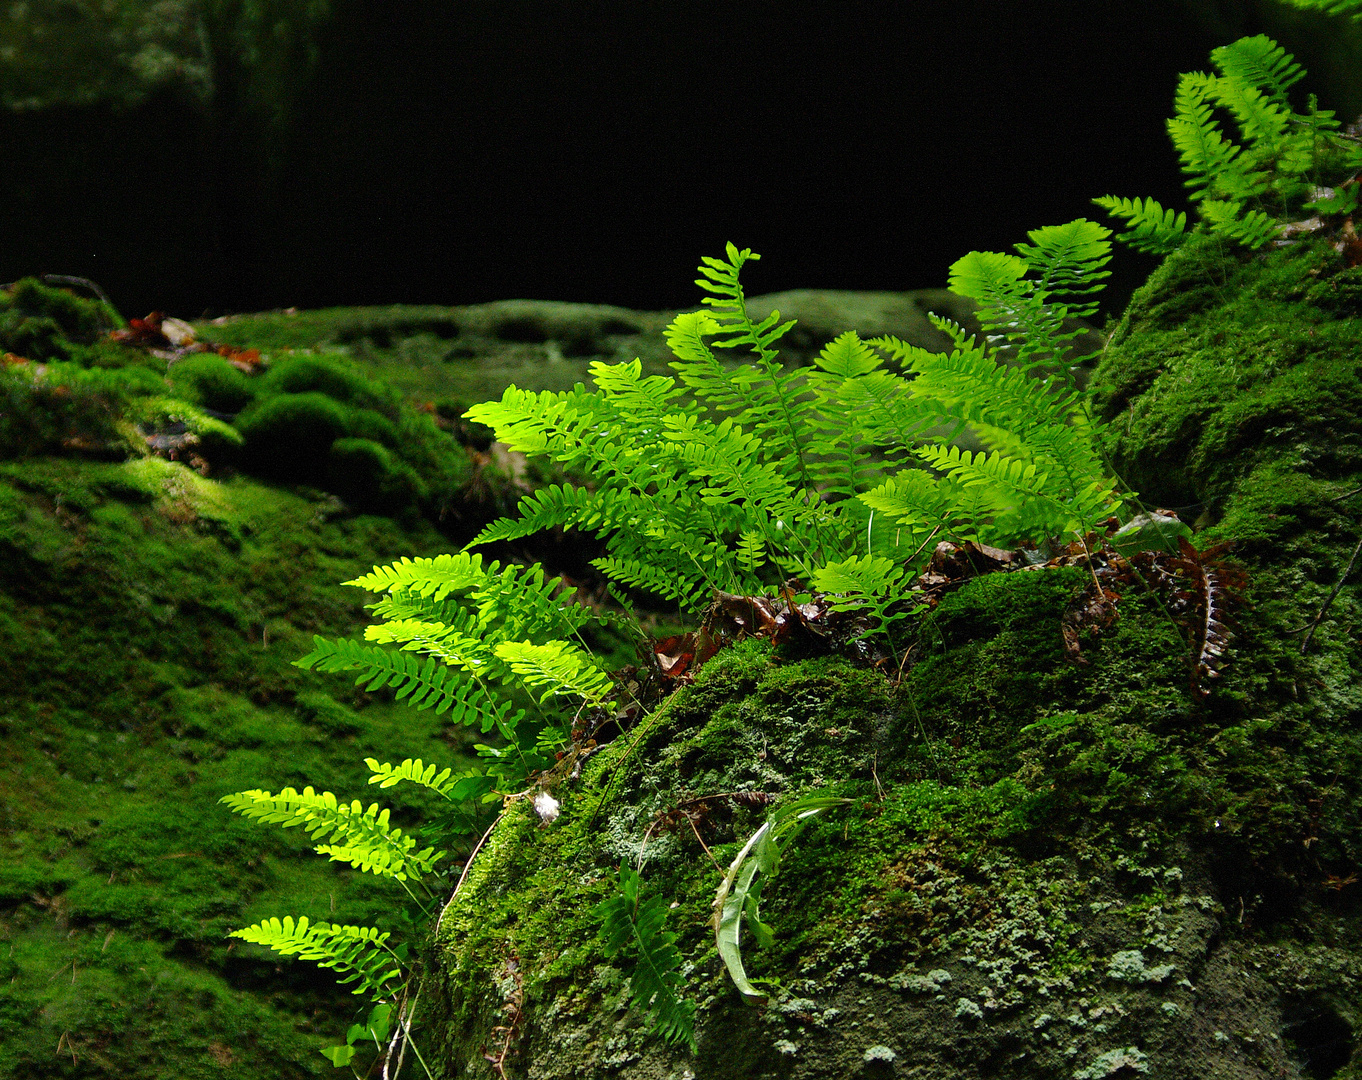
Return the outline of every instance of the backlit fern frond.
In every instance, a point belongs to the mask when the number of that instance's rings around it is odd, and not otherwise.
[[[1078,364],[1090,356],[1064,356],[1069,345],[1085,331],[1080,326],[1065,330],[1066,319],[1091,317],[1096,309],[1092,294],[1100,290],[1109,272],[1103,269],[1110,258],[1110,229],[1082,218],[1065,224],[1029,231],[1030,244],[1016,244],[1020,257],[994,252],[971,252],[950,267],[950,290],[977,301],[979,322],[997,340],[1016,347],[1015,363],[1025,371],[1039,364]],[[1074,297],[1076,302],[1063,301],[1060,297]]]
[[[1127,228],[1117,238],[1136,250],[1152,254],[1164,255],[1176,250],[1184,243],[1187,235],[1187,214],[1181,211],[1176,213],[1171,209],[1166,210],[1154,199],[1127,199],[1111,196],[1102,196],[1091,201],[1107,210],[1112,217],[1127,221]]]
[[[1251,87],[1263,89],[1276,106],[1289,111],[1287,90],[1305,76],[1305,72],[1283,48],[1264,34],[1239,39],[1231,44],[1213,49],[1211,53],[1212,62],[1225,77]],[[1362,10],[1358,0],[1322,0],[1326,4],[1331,2],[1337,7],[1351,6]],[[1322,5],[1316,0],[1317,7]]]
[[[1279,235],[1281,227],[1280,222],[1261,210],[1244,211],[1241,203],[1227,200],[1208,200],[1201,205],[1202,216],[1215,231],[1251,249],[1257,249]]]
[[[259,789],[224,796],[220,801],[247,818],[288,828],[301,825],[313,840],[334,841],[315,848],[319,853],[328,854],[335,861],[347,862],[366,872],[402,881],[428,873],[442,855],[431,848],[416,850],[416,840],[389,824],[390,811],[372,803],[366,810],[357,799],[349,804],[341,802],[330,792],[317,793],[309,785],[301,793],[288,786],[276,795]]]
[[[541,644],[526,642],[504,642],[496,646],[497,655],[519,675],[529,689],[542,691],[541,699],[562,695],[573,695],[594,706],[605,705],[614,689],[612,681],[591,659],[584,651],[568,642],[552,641]]]
[[[447,767],[442,770],[435,764],[425,765],[421,759],[406,759],[397,766],[385,762],[380,764],[375,758],[365,758],[365,764],[371,771],[370,784],[378,784],[381,789],[392,787],[403,781],[411,782],[431,790],[448,799],[459,778],[452,775],[452,770]]]
[[[334,924],[320,921],[311,924],[305,915],[295,920],[289,915],[281,920],[277,918],[265,919],[255,925],[232,932],[231,936],[256,944],[264,945],[283,955],[317,962],[322,967],[334,970],[346,976],[338,981],[343,985],[358,982],[352,993],[379,996],[394,993],[403,981],[398,954],[386,945],[391,934],[367,927]]]

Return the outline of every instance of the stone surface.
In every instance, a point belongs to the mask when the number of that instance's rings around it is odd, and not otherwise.
[[[1085,646],[1086,668],[1065,663],[1059,620],[1084,583],[1076,568],[974,578],[910,631],[902,674],[859,669],[839,658],[779,658],[757,643],[724,650],[650,719],[643,735],[608,745],[561,798],[558,821],[544,828],[528,804],[513,806],[482,851],[434,941],[426,1029],[439,1077],[491,1077],[483,1048],[507,1001],[496,974],[515,954],[526,1007],[507,1062],[507,1076],[661,1078],[1071,1078],[1156,1076],[1248,1080],[1358,1077],[1362,936],[1355,881],[1362,845],[1356,586],[1343,587],[1318,619],[1357,542],[1356,492],[1362,485],[1362,269],[1348,269],[1327,245],[1304,243],[1257,258],[1197,243],[1168,260],[1133,301],[1092,380],[1114,464],[1157,504],[1199,518],[1199,546],[1231,538],[1252,582],[1221,677],[1204,697],[1189,686],[1190,643],[1159,606],[1138,592],[1120,599],[1120,621]],[[688,796],[735,790],[840,795],[854,801],[805,829],[762,898],[776,941],[769,953],[745,945],[748,972],[771,996],[763,1008],[744,1005],[722,969],[707,920],[719,873],[690,833],[648,834],[657,815]],[[626,968],[604,961],[591,913],[620,862],[646,850],[645,891],[668,898],[697,1014],[698,1051],[663,1043],[625,991]],[[762,822],[762,811],[737,806],[707,823],[706,846],[723,865]]]

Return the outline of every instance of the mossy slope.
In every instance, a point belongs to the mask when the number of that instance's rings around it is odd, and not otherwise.
[[[37,458],[0,465],[0,625],[7,647],[0,673],[0,972],[0,1077],[302,1077],[332,1073],[318,1050],[351,1023],[356,1001],[309,965],[280,965],[267,951],[228,940],[227,932],[269,915],[295,913],[345,922],[393,924],[401,903],[391,889],[319,860],[299,837],[245,823],[215,801],[234,790],[312,783],[361,797],[366,789],[365,755],[456,761],[462,747],[430,713],[417,714],[291,667],[316,632],[353,634],[362,622],[361,595],[336,583],[398,555],[448,547],[428,525],[351,514],[330,496],[289,493],[243,477],[222,483],[155,457],[111,464]]]
[[[1153,598],[1128,590],[1117,625],[1083,643],[1087,667],[1065,661],[1059,622],[1084,582],[1076,570],[1044,570],[974,578],[916,626],[901,680],[831,659],[784,659],[753,643],[718,656],[652,718],[642,739],[620,738],[591,761],[551,827],[519,805],[495,832],[433,942],[441,1002],[425,1024],[446,1076],[491,1077],[483,1052],[520,980],[525,1008],[506,1063],[510,1077],[1011,1077],[1362,1077],[1362,911],[1355,896],[1362,846],[1356,586],[1342,588],[1301,653],[1304,632],[1343,573],[1358,539],[1361,341],[1357,276],[1328,245],[1303,243],[1258,258],[1198,240],[1166,264],[1135,297],[1093,378],[1095,404],[1113,424],[1109,452],[1133,485],[1202,519],[1201,545],[1233,537],[1252,583],[1223,676],[1203,698],[1189,685],[1190,644]],[[743,1006],[719,963],[707,918],[719,872],[688,828],[658,837],[655,816],[690,797],[737,790],[841,795],[855,801],[805,830],[764,895],[763,915],[777,930],[774,950],[745,949],[749,974],[778,981],[764,1010]],[[646,834],[645,890],[668,898],[698,1010],[699,1054],[661,1044],[623,992],[622,971],[603,957],[591,913],[621,860],[638,858]],[[761,821],[761,811],[738,806],[709,816],[700,835],[723,866]]]

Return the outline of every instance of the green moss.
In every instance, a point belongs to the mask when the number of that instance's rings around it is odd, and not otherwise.
[[[40,459],[0,464],[0,624],[11,659],[0,667],[0,733],[7,747],[0,777],[0,915],[0,1076],[45,1075],[57,1066],[91,1076],[312,1076],[332,1071],[317,1050],[354,1020],[355,1000],[311,964],[281,965],[265,950],[232,942],[226,932],[270,915],[290,913],[398,928],[402,895],[318,858],[300,836],[247,823],[216,803],[227,792],[313,783],[352,797],[368,791],[364,756],[424,758],[458,764],[464,741],[429,713],[413,714],[390,701],[362,698],[342,681],[316,678],[291,666],[315,633],[354,635],[364,620],[361,595],[335,583],[402,554],[444,547],[429,526],[373,517],[334,518],[332,502],[280,492],[242,476],[224,483],[157,458],[115,464]],[[407,825],[422,799],[388,801]]]
[[[168,369],[167,378],[186,399],[217,412],[234,415],[246,407],[255,396],[256,388],[248,377],[222,357],[212,354],[190,355],[179,360]]]

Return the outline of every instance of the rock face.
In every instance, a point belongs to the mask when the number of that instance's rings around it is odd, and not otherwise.
[[[1061,620],[1088,580],[1078,567],[975,576],[899,635],[899,668],[874,671],[838,657],[783,656],[754,641],[721,652],[654,714],[592,758],[549,826],[523,801],[504,815],[439,924],[420,1022],[435,1076],[493,1077],[492,1056],[510,1078],[1021,1078],[1190,1077],[1243,1080],[1362,1076],[1362,911],[1358,907],[1362,751],[1355,584],[1362,456],[1362,274],[1325,243],[1301,243],[1254,257],[1197,237],[1150,278],[1112,336],[1090,387],[1114,467],[1150,500],[1197,522],[1199,547],[1229,539],[1249,581],[1219,678],[1188,679],[1203,639],[1151,594],[1135,587],[1120,597],[1117,622],[1082,639],[1084,666],[1066,659]],[[721,873],[767,812],[719,795],[737,790],[785,799],[814,793],[852,800],[817,819],[793,842],[761,901],[776,940],[766,952],[745,941],[746,970],[770,996],[764,1007],[744,1005],[720,963],[708,917]],[[622,862],[643,866],[644,893],[666,898],[696,1010],[697,1049],[664,1043],[627,990],[628,961],[605,959],[593,913]],[[677,809],[703,807],[689,826]]]

